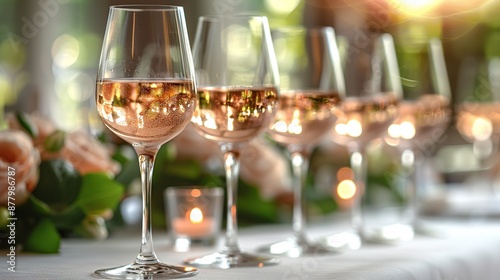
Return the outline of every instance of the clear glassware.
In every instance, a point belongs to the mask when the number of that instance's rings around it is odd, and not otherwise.
[[[363,41],[350,42],[346,63],[345,76],[350,75],[350,79],[346,81],[346,97],[342,103],[342,115],[335,124],[332,130],[331,138],[335,143],[346,146],[350,154],[350,163],[354,176],[353,180],[356,188],[352,201],[351,212],[351,225],[353,230],[334,234],[321,239],[321,243],[328,245],[332,244],[345,243],[352,249],[358,249],[361,245],[362,240],[371,240],[373,236],[370,232],[365,216],[368,212],[362,206],[362,200],[366,199],[367,161],[366,153],[369,142],[383,136],[389,126],[397,116],[398,110],[397,105],[402,93],[398,66],[393,39],[391,34],[366,33]]]
[[[275,118],[271,124],[268,133],[276,142],[284,146],[288,152],[292,168],[294,201],[293,210],[293,234],[285,240],[259,248],[258,251],[291,257],[297,257],[307,254],[338,251],[342,248],[324,246],[309,240],[306,234],[306,223],[304,185],[311,153],[318,142],[325,138],[340,114],[340,103],[345,94],[344,80],[339,52],[337,47],[334,29],[330,27],[307,28],[302,26],[293,26],[272,30],[271,34],[280,72],[280,91],[279,104]]]
[[[244,266],[260,267],[279,263],[279,259],[274,257],[243,252],[239,245],[238,238],[237,209],[237,187],[241,152],[247,143],[265,131],[274,117],[279,95],[279,74],[267,18],[263,16],[240,16],[203,17],[199,18],[193,49],[193,56],[197,77],[198,105],[193,117],[192,123],[196,131],[204,137],[217,143],[223,156],[226,175],[227,195],[227,220],[225,241],[219,252],[196,258],[186,259],[185,263],[199,267],[228,268]]]
[[[142,233],[139,253],[133,262],[119,267],[96,270],[93,275],[98,278],[115,279],[161,279],[181,278],[197,275],[198,270],[193,267],[170,265],[160,262],[157,257],[153,246],[151,216],[151,199],[152,175],[155,158],[160,147],[177,135],[189,124],[196,105],[195,76],[183,9],[182,7],[161,5],[120,5],[110,7],[97,77],[96,107],[102,121],[112,132],[132,145],[138,155],[142,182]]]
[[[451,107],[451,92],[446,68],[441,40],[437,38],[432,38],[427,42],[401,42],[402,48],[399,60],[402,78],[405,82],[403,86],[404,95],[398,104],[399,111],[398,116],[388,129],[385,138],[386,143],[392,146],[396,146],[400,152],[400,160],[401,168],[393,176],[396,184],[400,183],[400,190],[405,199],[401,219],[403,225],[410,226],[414,233],[423,233],[427,231],[419,218],[419,199],[422,195],[422,186],[419,182],[423,162],[433,154],[437,149],[450,124],[452,115]],[[406,236],[394,236],[397,240],[412,238],[411,234]]]
[[[456,128],[464,140],[472,144],[472,152],[477,162],[477,166],[476,171],[480,171],[479,173],[485,182],[477,184],[476,188],[481,190],[481,186],[485,185],[484,193],[488,195],[493,194],[497,200],[500,193],[500,187],[495,185],[495,181],[493,168],[498,162],[498,151],[500,143],[500,57],[492,57],[480,62],[474,61],[469,61],[465,66],[468,72],[472,72],[472,77],[467,77],[463,83],[465,85],[457,95],[459,99],[456,108]]]

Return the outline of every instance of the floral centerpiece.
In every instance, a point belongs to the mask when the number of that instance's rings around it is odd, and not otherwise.
[[[9,249],[14,244],[14,249],[42,253],[55,253],[59,251],[61,239],[68,236],[87,237],[97,239],[105,239],[113,228],[118,228],[129,220],[122,215],[130,215],[129,211],[125,210],[127,197],[140,196],[140,175],[136,156],[129,144],[114,138],[103,129],[100,139],[79,130],[69,132],[61,130],[41,115],[17,113],[7,115],[8,128],[0,132],[0,247]],[[289,161],[282,150],[263,136],[251,142],[242,156],[238,198],[238,213],[240,226],[268,223],[290,222],[293,199]],[[153,180],[152,211],[153,226],[165,229],[166,225],[163,192],[167,187],[186,186],[225,187],[225,179],[221,156],[217,145],[200,136],[189,125],[182,133],[161,148],[155,161],[155,168]],[[336,210],[336,205],[331,196],[315,193],[310,178],[307,184],[308,189],[309,213],[326,213]]]
[[[120,169],[119,163],[112,158],[112,150],[94,138],[81,131],[67,132],[58,129],[50,122],[40,116],[19,113],[7,115],[7,129],[0,132],[0,246],[12,249],[44,253],[53,253],[58,252],[62,235],[76,235],[97,238],[104,238],[108,235],[105,220],[111,217],[125,190],[124,186],[113,179]]]

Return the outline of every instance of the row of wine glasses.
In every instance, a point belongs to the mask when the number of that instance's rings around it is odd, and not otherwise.
[[[180,266],[165,264],[158,260],[153,247],[151,220],[151,188],[153,167],[156,154],[162,145],[176,136],[190,123],[202,136],[217,143],[223,156],[227,182],[227,221],[225,242],[220,251],[206,256],[185,260],[185,264],[203,267],[227,268],[238,266],[261,266],[279,263],[277,258],[243,252],[239,246],[236,203],[240,156],[246,144],[267,129],[275,114],[279,87],[278,70],[267,18],[262,16],[236,16],[229,19],[216,17],[200,17],[192,53],[187,34],[183,7],[158,5],[120,5],[110,7],[97,78],[96,107],[102,121],[111,131],[132,145],[139,156],[142,184],[143,209],[141,246],[139,253],[133,262],[119,267],[96,270],[93,275],[100,278],[119,279],[162,279],[189,277],[199,274],[197,268],[190,266]]]
[[[310,154],[317,143],[326,136],[349,149],[356,182],[361,191],[357,192],[352,214],[353,236],[370,237],[365,227],[361,198],[366,181],[366,147],[371,140],[384,136],[389,126],[395,122],[398,112],[398,102],[403,99],[392,36],[375,34],[358,54],[359,61],[347,61],[347,65],[355,66],[361,90],[346,90],[342,66],[333,28],[285,28],[271,32],[266,16],[203,17],[199,19],[193,47],[191,51],[182,7],[150,5],[123,5],[110,8],[97,77],[96,106],[101,119],[110,130],[133,146],[138,155],[142,181],[143,213],[141,244],[139,253],[132,263],[119,267],[94,271],[94,277],[117,279],[166,279],[195,276],[198,272],[197,267],[228,268],[242,266],[260,267],[279,263],[278,254],[295,257],[308,253],[339,251],[339,245],[328,239],[312,242],[306,236],[303,187]],[[154,251],[151,227],[151,183],[154,160],[159,148],[180,133],[190,123],[202,137],[218,143],[223,158],[227,189],[227,220],[225,241],[219,252],[184,260],[185,266],[168,265],[159,261]],[[283,242],[261,248],[260,253],[243,252],[238,241],[237,196],[240,156],[247,143],[265,132],[288,150],[293,173],[294,203],[292,237]],[[419,120],[429,116],[410,106],[408,115]]]

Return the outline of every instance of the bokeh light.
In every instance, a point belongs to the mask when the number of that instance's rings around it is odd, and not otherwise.
[[[72,65],[77,61],[80,51],[80,45],[78,40],[74,37],[68,34],[63,34],[55,40],[52,46],[51,52],[54,64],[61,68],[67,68]]]
[[[337,187],[337,193],[338,197],[345,200],[353,198],[356,192],[356,184],[351,180],[344,180],[340,182]]]

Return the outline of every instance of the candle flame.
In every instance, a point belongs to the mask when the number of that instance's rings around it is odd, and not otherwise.
[[[200,223],[203,221],[203,214],[200,208],[196,207],[192,209],[189,214],[189,218],[190,222],[195,224]]]

